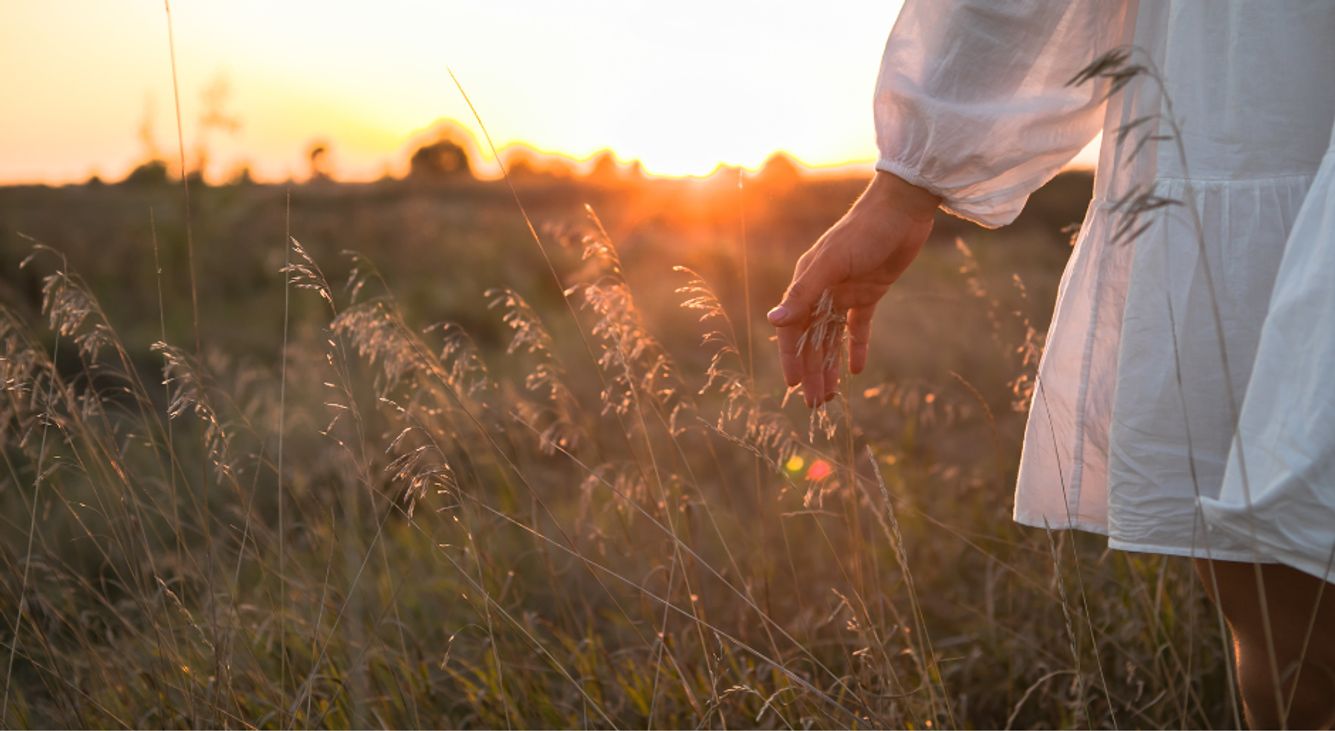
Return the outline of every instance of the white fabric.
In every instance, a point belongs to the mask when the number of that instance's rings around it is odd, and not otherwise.
[[[874,102],[881,159],[876,166],[943,195],[945,210],[992,227],[1013,221],[1028,197],[1102,129],[1104,136],[1093,200],[1062,280],[1032,405],[1016,491],[1015,520],[1030,525],[1106,532],[1114,548],[1232,560],[1278,561],[1327,579],[1335,538],[1335,380],[1323,377],[1335,368],[1335,155],[1326,155],[1335,121],[1335,3],[1324,0],[1275,3],[1238,0],[1099,0],[1000,2],[991,0],[908,0],[887,44]],[[1118,46],[1134,47],[1133,62],[1149,61],[1160,73],[1166,94],[1144,73],[1104,104],[1105,83],[1066,84],[1089,61]],[[1128,215],[1115,204],[1139,190],[1180,202],[1139,216],[1149,226],[1133,239],[1117,233]],[[1148,116],[1121,143],[1116,131]],[[1133,152],[1134,142],[1151,132],[1157,137]],[[1168,119],[1179,121],[1181,152]]]
[[[1217,499],[1203,498],[1206,523],[1213,530],[1228,533],[1247,544],[1258,543],[1265,556],[1331,581],[1335,552],[1335,430],[1335,316],[1335,169],[1335,150],[1328,150],[1290,235],[1261,335],[1259,348],[1220,495]]]

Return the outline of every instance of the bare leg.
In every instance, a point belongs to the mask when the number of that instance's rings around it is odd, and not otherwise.
[[[1335,728],[1335,586],[1284,565],[1195,560],[1196,568],[1210,597],[1219,604],[1231,630],[1236,659],[1238,683],[1249,725],[1255,728]],[[1265,602],[1261,601],[1260,585],[1264,586]]]

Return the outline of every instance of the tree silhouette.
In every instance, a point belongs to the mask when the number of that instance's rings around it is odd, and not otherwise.
[[[255,183],[250,166],[244,163],[233,171],[227,182],[228,185],[239,186],[248,186]]]
[[[207,84],[201,92],[202,112],[199,121],[198,132],[195,138],[195,160],[191,174],[191,181],[204,184],[204,174],[208,170],[212,156],[212,146],[218,135],[234,136],[241,127],[240,117],[226,110],[231,96],[231,86],[226,75],[220,74]]]
[[[536,178],[542,175],[536,153],[527,148],[515,146],[506,150],[502,156],[506,170],[511,178],[520,179]]]
[[[138,186],[145,186],[164,185],[168,183],[168,165],[161,160],[153,159],[140,164],[136,167],[121,181],[121,185]]]
[[[620,181],[622,177],[622,170],[611,150],[602,150],[595,156],[586,178],[590,181],[598,183],[615,183]]]
[[[778,191],[787,190],[795,186],[801,181],[802,172],[799,166],[787,155],[781,152],[776,152],[768,158],[756,177],[756,182],[758,186]]]
[[[169,177],[169,166],[164,160],[157,144],[153,125],[154,115],[153,100],[151,96],[145,96],[144,106],[138,129],[138,136],[142,149],[142,162],[132,169],[118,184],[124,185],[137,186],[146,186],[167,184]]]
[[[410,179],[427,180],[445,180],[472,177],[472,168],[468,153],[460,144],[451,139],[440,139],[417,148],[411,157],[409,175]]]
[[[309,182],[324,182],[332,179],[329,169],[330,159],[330,148],[325,142],[314,142],[308,150]]]
[[[504,162],[506,171],[513,180],[544,180],[567,179],[573,177],[574,171],[570,161],[558,155],[539,151],[521,144],[508,146],[500,155]]]

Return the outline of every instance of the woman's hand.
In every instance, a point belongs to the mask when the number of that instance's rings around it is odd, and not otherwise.
[[[917,256],[932,228],[935,211],[941,197],[889,173],[878,171],[872,182],[849,211],[798,259],[793,279],[781,303],[768,313],[769,322],[776,326],[782,367],[788,387],[801,383],[808,408],[827,402],[835,396],[839,377],[837,353],[828,352],[838,341],[824,338],[803,343],[799,354],[799,340],[811,321],[813,309],[825,290],[831,290],[835,312],[847,315],[850,372],[861,373],[866,363],[872,314],[877,302]]]

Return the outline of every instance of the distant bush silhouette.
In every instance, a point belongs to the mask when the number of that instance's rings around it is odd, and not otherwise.
[[[252,172],[249,166],[244,164],[233,172],[226,184],[236,186],[246,186],[255,184]]]
[[[138,165],[121,181],[121,185],[141,186],[164,185],[169,182],[168,166],[164,161],[152,159]]]
[[[567,159],[558,155],[545,153],[522,145],[516,145],[507,148],[501,156],[508,174],[511,178],[521,180],[537,179],[562,180],[574,177],[573,167]]]
[[[609,150],[603,150],[594,157],[592,164],[585,178],[590,181],[598,183],[613,183],[620,182],[623,176],[623,172],[614,154]]]
[[[797,163],[789,156],[781,152],[776,152],[767,159],[762,168],[756,176],[755,181],[759,186],[777,190],[786,190],[794,187],[801,182],[802,172]]]
[[[442,180],[467,178],[472,176],[472,165],[468,154],[464,147],[452,139],[440,139],[434,142],[424,145],[415,151],[410,159],[409,178],[417,180]]]
[[[512,178],[530,178],[542,176],[536,154],[532,151],[525,148],[511,148],[505,152],[502,158],[507,172]]]

